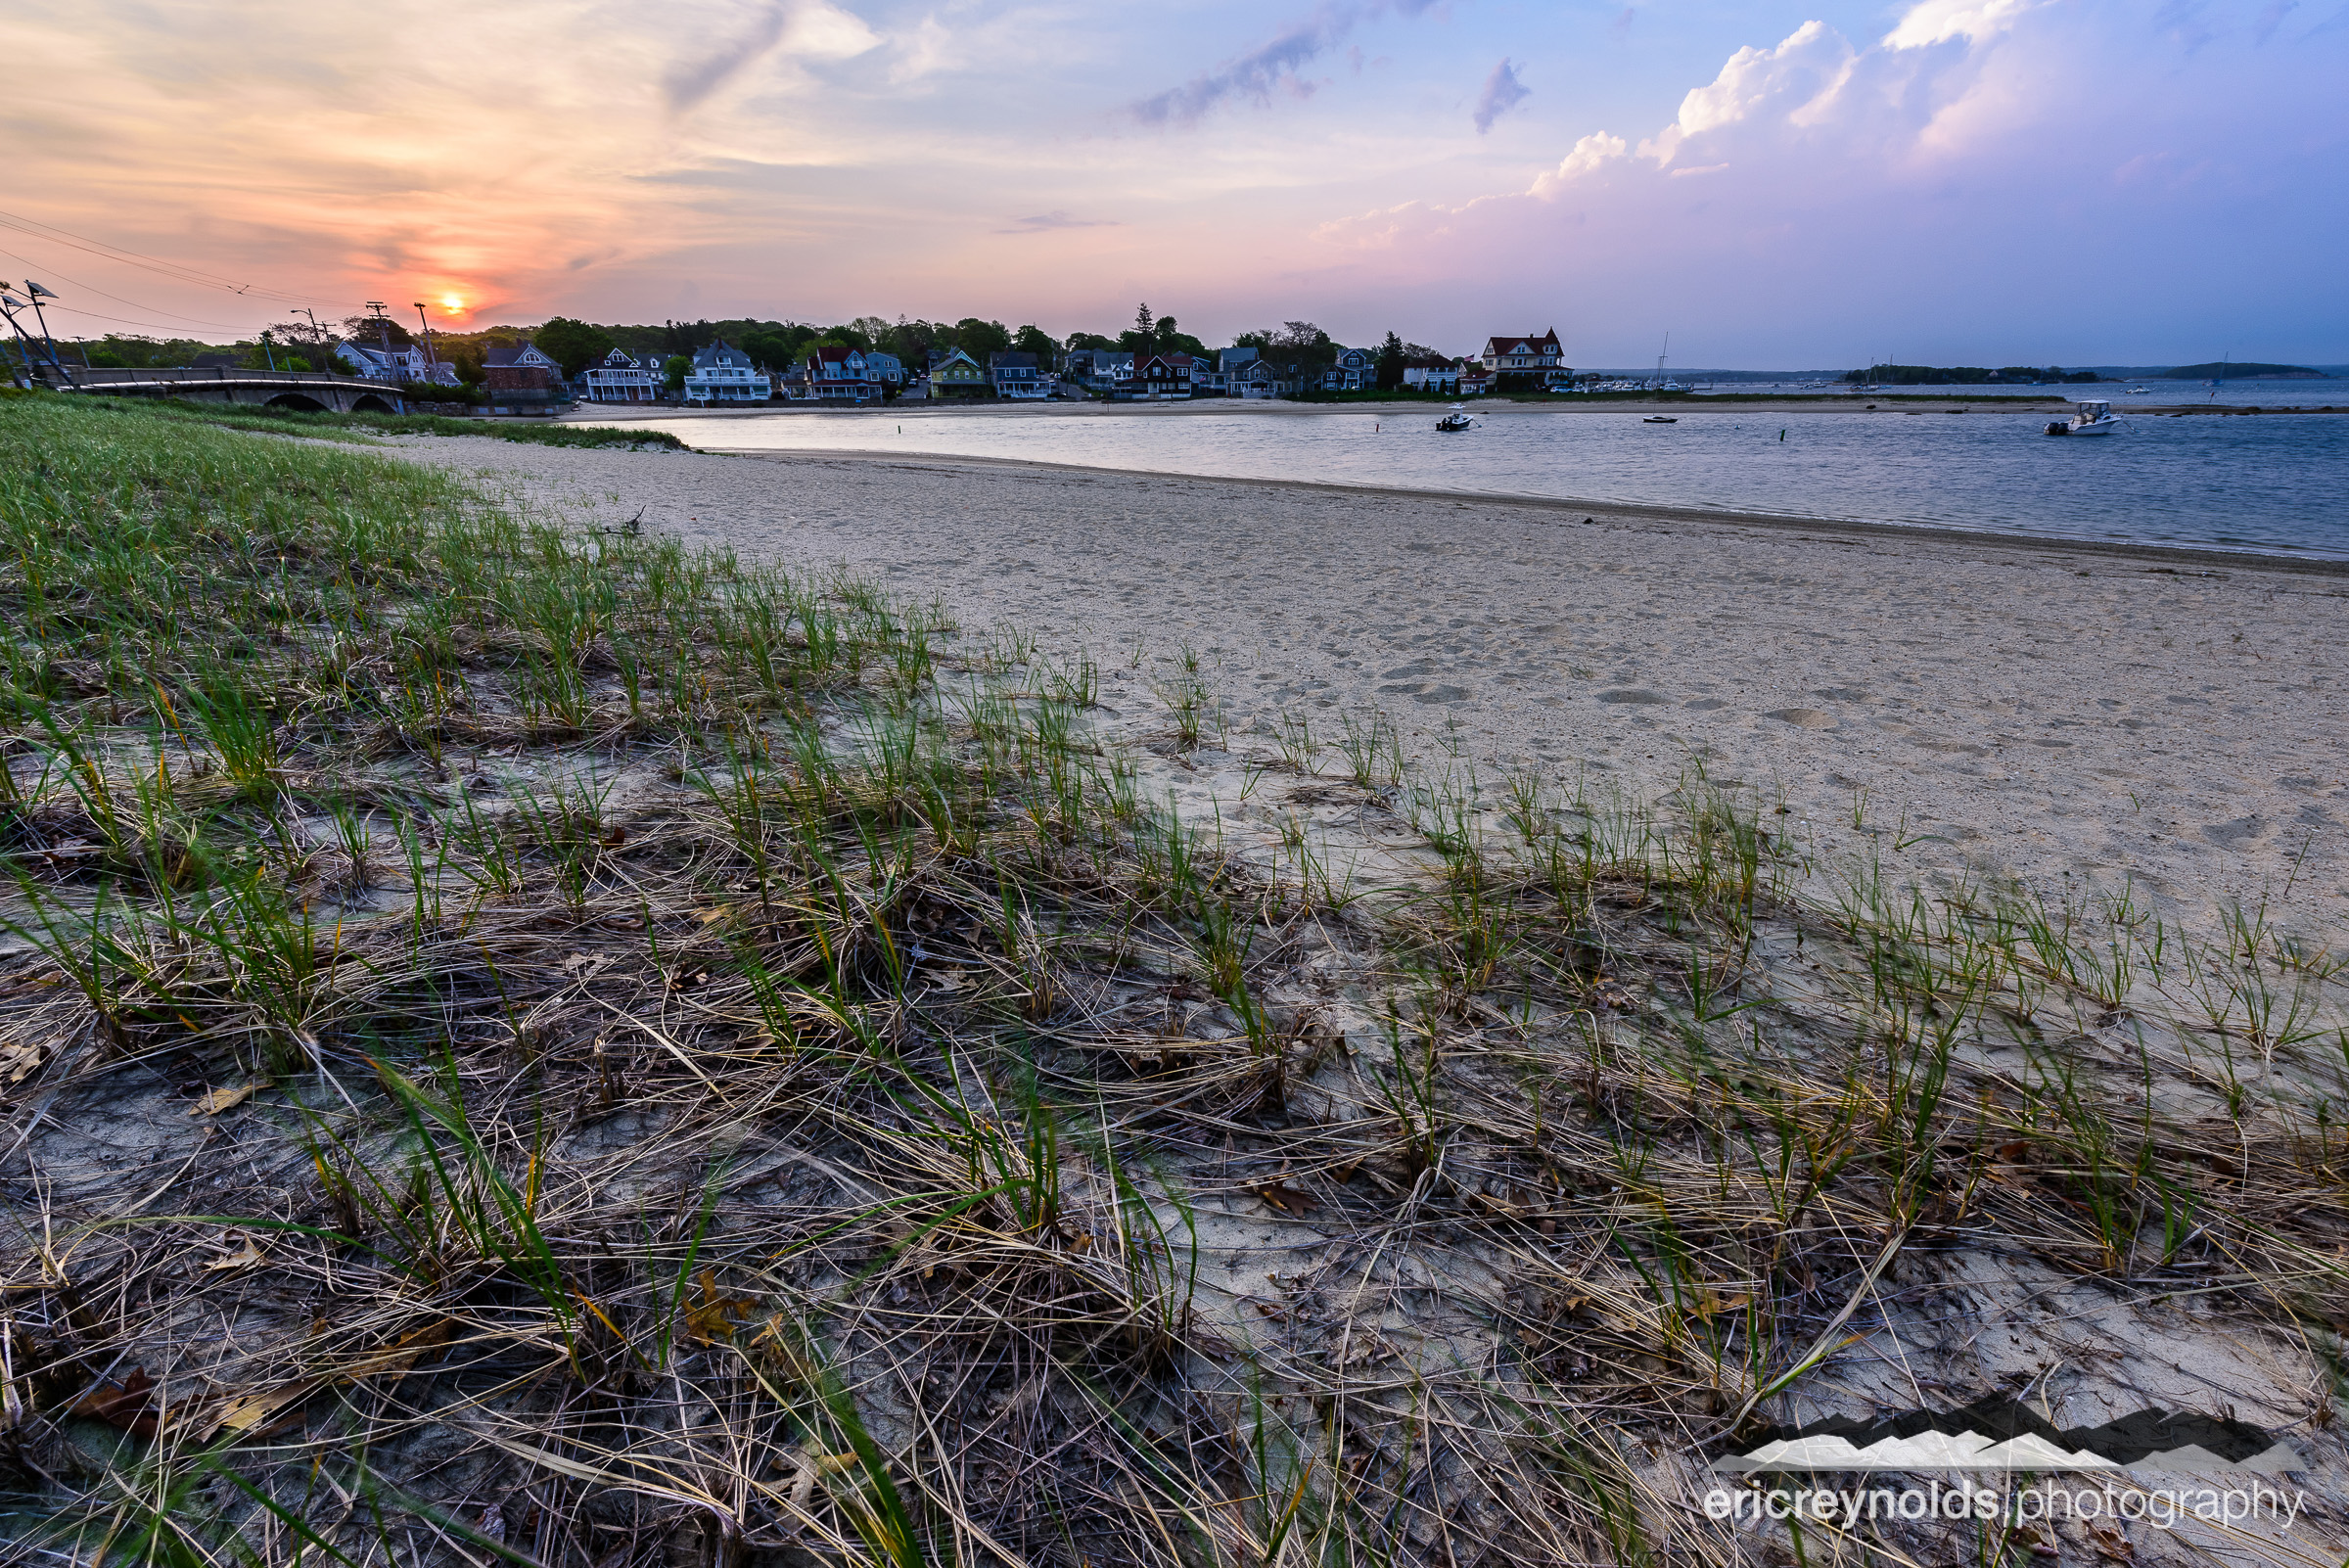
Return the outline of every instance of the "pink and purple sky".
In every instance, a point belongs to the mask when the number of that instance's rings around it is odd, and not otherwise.
[[[1556,326],[1579,366],[1651,362],[1668,331],[1676,366],[1796,368],[1868,362],[2155,364],[2213,358],[2349,361],[2349,293],[2340,286],[2349,174],[2349,3],[2336,0],[389,0],[294,6],[279,0],[14,0],[0,16],[0,120],[11,155],[0,195],[0,270],[58,290],[60,333],[245,336],[306,301],[323,317],[424,299],[448,325],[542,319],[964,317],[1116,333],[1143,300],[1208,341],[1302,316],[1354,343],[1387,332],[1461,352],[1491,333]],[[168,261],[171,272],[126,263],[108,247]]]

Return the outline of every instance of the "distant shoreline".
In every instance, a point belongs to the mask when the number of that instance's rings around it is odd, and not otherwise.
[[[797,403],[697,409],[670,405],[589,404],[558,417],[567,422],[606,425],[678,420],[719,421],[781,415],[850,415],[898,420],[980,414],[1004,418],[1181,418],[1221,414],[1254,417],[1302,417],[1371,413],[1378,418],[1429,414],[1448,404],[1443,400],[1346,403],[1213,398],[1161,403],[926,401],[853,406]],[[1903,413],[2012,411],[2070,406],[2070,396],[1868,394],[1721,394],[1524,401],[1490,397],[1464,400],[1469,407],[1511,411],[1579,414],[1669,407],[1677,414],[1790,412]],[[2340,405],[2286,409],[2215,402],[2127,405],[2127,413],[2145,416],[2275,413],[2349,413],[2349,392]]]

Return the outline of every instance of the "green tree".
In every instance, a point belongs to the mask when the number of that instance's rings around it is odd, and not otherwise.
[[[681,393],[685,380],[693,368],[692,359],[682,354],[670,356],[664,365],[665,384],[668,391],[672,393]]]
[[[1036,325],[1030,324],[1021,327],[1013,339],[1011,346],[1019,351],[1036,355],[1039,368],[1048,370],[1057,367],[1062,347],[1059,343]]]
[[[1120,337],[1119,348],[1133,352],[1138,356],[1156,352],[1156,328],[1158,319],[1145,301],[1139,304],[1134,327]]]
[[[615,340],[600,328],[574,319],[557,316],[550,318],[531,338],[536,346],[558,362],[566,378],[576,377],[591,365],[605,358],[617,345]]]
[[[1120,346],[1117,341],[1101,334],[1080,332],[1072,334],[1066,342],[1066,347],[1070,350],[1082,349],[1103,351],[1118,349]]]
[[[1398,334],[1390,330],[1381,346],[1377,363],[1376,386],[1380,391],[1392,391],[1400,388],[1404,381],[1405,347]]]
[[[987,364],[989,354],[1011,347],[1011,334],[999,321],[984,321],[974,317],[961,319],[953,326],[955,345],[983,367]]]
[[[822,343],[854,347],[860,351],[869,351],[874,346],[872,339],[856,324],[844,324],[825,329],[818,341]]]

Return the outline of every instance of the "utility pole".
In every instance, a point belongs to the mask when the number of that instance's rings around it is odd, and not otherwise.
[[[419,311],[419,318],[427,341],[428,378],[434,377],[437,371],[437,351],[425,305],[422,301],[416,301],[413,306]]]
[[[379,325],[379,335],[388,374],[390,370],[392,351],[389,337],[390,318],[386,315],[384,301],[366,301],[367,307]]]

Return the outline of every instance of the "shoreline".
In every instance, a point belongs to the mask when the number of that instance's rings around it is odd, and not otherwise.
[[[1853,394],[1740,394],[1621,395],[1600,399],[1561,398],[1531,401],[1492,396],[1352,402],[1326,402],[1220,398],[1160,402],[1108,403],[1090,400],[899,402],[860,406],[800,403],[764,403],[736,408],[629,404],[580,404],[556,419],[563,423],[628,424],[658,421],[725,421],[787,415],[852,415],[892,420],[981,415],[995,418],[1178,418],[1220,415],[1282,418],[1370,414],[1375,418],[1461,405],[1509,413],[1581,414],[1659,408],[1713,413],[1817,412],[1911,414],[2038,410],[2073,406],[2073,397],[1997,394],[1969,397],[1958,393],[1876,394],[1874,407]],[[2349,415],[2349,393],[2342,403],[2311,407],[2207,403],[2123,404],[2124,416]]]
[[[1985,545],[2146,560],[2156,572],[2173,567],[2225,568],[2234,571],[2274,570],[2296,576],[2349,577],[2349,558],[2287,555],[2264,550],[2091,539],[1937,525],[1892,523],[1586,498],[1207,474],[1073,464],[1024,458],[873,452],[843,448],[748,448],[712,446],[694,448],[709,455],[786,463],[798,460],[863,463],[921,472],[952,473],[958,468],[1002,473],[1034,472],[1237,484],[1334,496],[1482,505],[1585,514],[1584,523],[1618,519],[1707,527],[1751,528],[1807,532],[1838,532],[1857,538]]]

